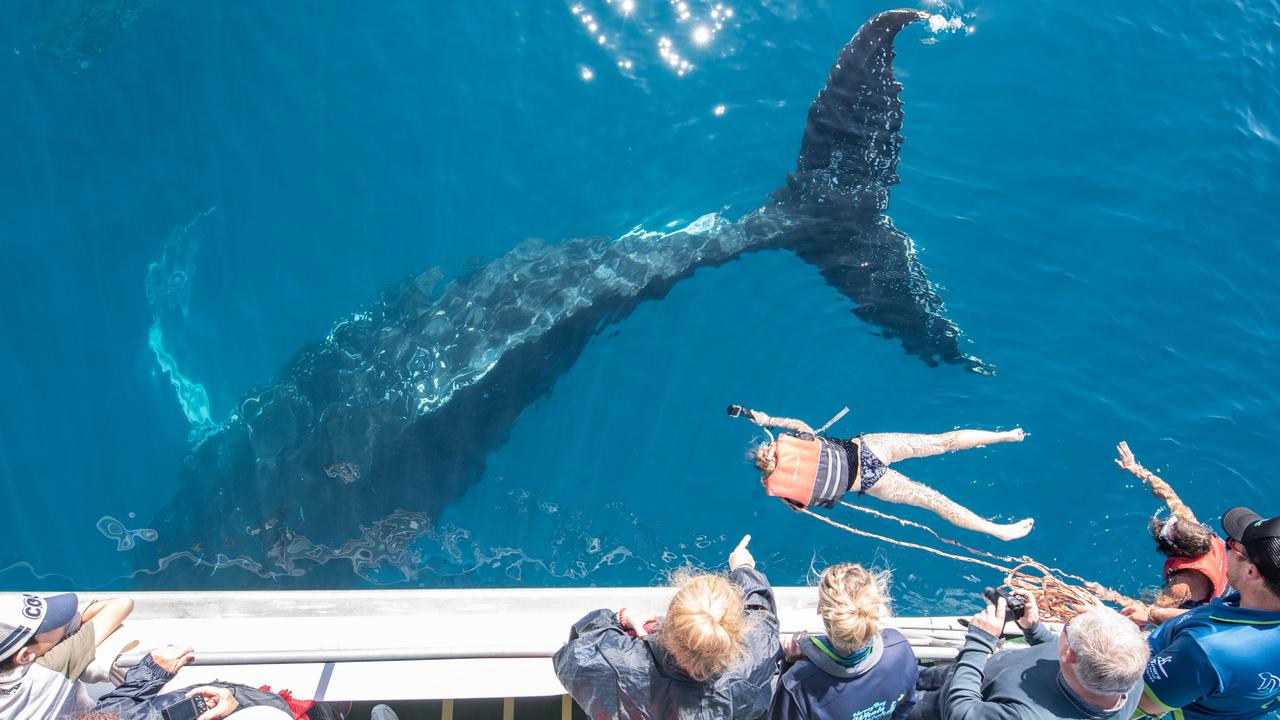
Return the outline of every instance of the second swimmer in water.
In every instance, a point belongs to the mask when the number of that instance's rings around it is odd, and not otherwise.
[[[763,482],[768,493],[802,507],[814,505],[830,507],[849,489],[890,502],[926,508],[959,527],[988,534],[1007,541],[1023,537],[1031,531],[1034,521],[1030,518],[1013,523],[999,524],[982,518],[932,488],[910,479],[888,466],[904,459],[924,457],[998,443],[1023,441],[1024,433],[1021,429],[999,432],[964,429],[938,434],[881,433],[863,435],[845,440],[823,436],[800,420],[770,417],[762,412],[731,406],[729,414],[745,416],[761,427],[774,427],[789,431],[781,434],[775,441],[759,445],[751,452],[755,465],[765,475]]]

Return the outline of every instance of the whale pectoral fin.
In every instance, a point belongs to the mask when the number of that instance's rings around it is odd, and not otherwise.
[[[854,313],[861,319],[880,327],[883,337],[899,339],[907,353],[919,357],[933,367],[940,362],[963,365],[976,372],[988,373],[991,369],[979,359],[963,353],[958,346],[962,333],[943,313],[943,302],[918,261],[912,239],[894,226],[888,217],[882,216],[873,225],[848,231],[844,238],[831,237],[793,249],[802,259],[818,268],[828,284],[855,303]]]

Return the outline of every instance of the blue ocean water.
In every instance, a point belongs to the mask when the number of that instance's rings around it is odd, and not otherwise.
[[[993,377],[926,365],[877,335],[812,268],[785,251],[755,254],[694,276],[597,336],[552,391],[525,411],[476,482],[392,559],[378,542],[300,569],[284,586],[403,587],[648,584],[684,562],[715,567],[743,535],[776,584],[804,583],[811,567],[852,559],[894,568],[900,611],[948,610],[994,579],[989,571],[842,534],[764,498],[743,453],[756,435],[722,411],[732,401],[818,424],[848,404],[836,433],[1025,427],[1027,441],[896,466],[988,517],[1038,519],[1031,536],[1009,545],[935,523],[944,533],[991,551],[1025,553],[1135,594],[1157,581],[1158,561],[1143,530],[1157,503],[1110,459],[1123,438],[1207,520],[1238,503],[1275,515],[1280,301],[1277,202],[1280,197],[1280,3],[1149,4],[985,2],[919,6],[959,22],[957,28],[908,27],[897,41],[906,140],[888,214],[914,241],[971,353],[996,365]],[[533,238],[560,239],[680,227],[711,211],[736,217],[760,206],[793,167],[806,112],[840,47],[882,4],[792,2],[384,3],[19,1],[0,8],[0,158],[0,263],[9,273],[0,290],[0,474],[11,532],[0,553],[0,588],[262,587],[259,576],[223,562],[142,566],[126,548],[174,495],[190,444],[304,348],[404,276],[438,266],[448,282]],[[928,538],[883,521],[836,512],[864,529],[919,542]],[[930,523],[928,512],[872,505]]]

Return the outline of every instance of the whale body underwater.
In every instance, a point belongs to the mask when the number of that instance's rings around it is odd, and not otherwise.
[[[505,442],[522,411],[547,394],[601,330],[625,318],[642,302],[660,298],[700,268],[723,265],[749,252],[786,249],[814,266],[828,284],[854,302],[853,313],[929,365],[950,364],[985,373],[983,362],[960,351],[960,330],[943,315],[943,305],[917,259],[912,242],[885,214],[898,163],[903,112],[892,67],[896,34],[928,14],[894,9],[871,18],[845,46],[810,109],[795,169],[765,205],[734,221],[713,214],[671,233],[632,232],[618,239],[578,239],[552,244],[530,241],[437,290],[439,271],[428,271],[386,289],[374,304],[339,321],[322,341],[301,349],[274,380],[250,390],[226,421],[196,444],[184,460],[177,492],[153,520],[156,540],[132,548],[136,582],[174,589],[230,582],[272,585],[316,571],[347,573],[345,561],[361,576],[389,565],[411,579],[421,567],[412,543],[484,473],[486,458]],[[231,565],[251,572],[211,581],[213,574]]]

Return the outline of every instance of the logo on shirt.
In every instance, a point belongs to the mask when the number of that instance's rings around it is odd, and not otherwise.
[[[1250,697],[1259,699],[1268,698],[1280,692],[1280,677],[1270,672],[1263,672],[1258,675],[1260,684],[1257,690],[1250,694]]]
[[[891,703],[887,703],[884,701],[878,701],[871,706],[854,713],[851,717],[851,720],[881,720],[892,715],[898,704],[897,699]],[[900,695],[899,700],[903,699]]]
[[[1148,681],[1158,681],[1170,677],[1165,667],[1173,662],[1173,657],[1162,655],[1151,658],[1145,673]]]

